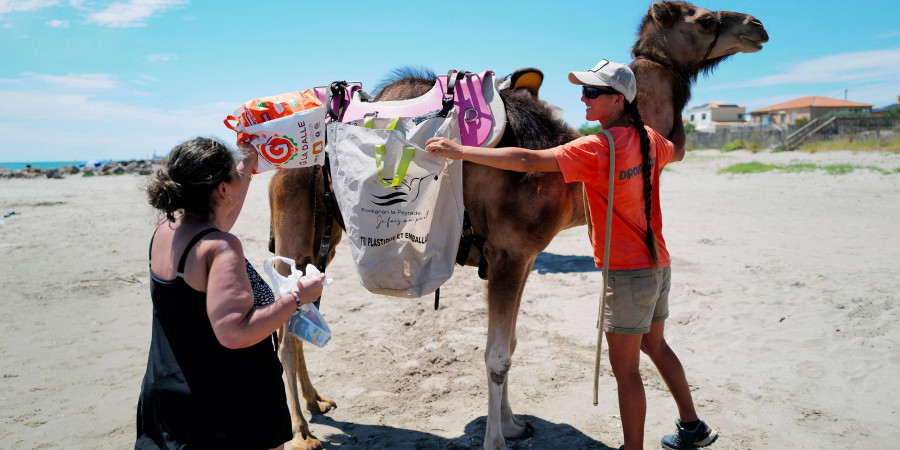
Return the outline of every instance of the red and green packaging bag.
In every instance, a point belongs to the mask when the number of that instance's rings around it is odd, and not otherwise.
[[[258,150],[260,156],[255,172],[259,173],[275,168],[295,168],[322,165],[324,161],[325,121],[325,106],[310,89],[302,92],[294,92],[256,99],[246,102],[225,118],[224,123],[228,128],[238,133],[239,138],[246,141]]]

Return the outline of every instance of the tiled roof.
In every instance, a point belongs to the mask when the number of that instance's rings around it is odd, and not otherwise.
[[[756,113],[809,108],[870,108],[874,105],[818,96],[809,96],[751,111],[751,114]]]

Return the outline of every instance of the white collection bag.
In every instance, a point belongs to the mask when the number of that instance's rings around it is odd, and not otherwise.
[[[296,337],[309,341],[319,347],[323,347],[331,340],[331,331],[326,321],[313,303],[304,304],[290,317],[288,329],[290,333]],[[298,280],[303,276],[303,272],[297,269],[294,260],[279,255],[265,260],[263,267],[265,272],[269,277],[278,295],[285,296],[296,289]],[[287,264],[291,267],[291,275],[284,277],[274,269],[274,262],[279,260]],[[315,276],[320,273],[314,265],[308,263],[306,270],[306,276]],[[333,279],[327,278],[323,284],[327,286],[332,283]]]
[[[400,297],[416,298],[432,293],[452,275],[463,222],[462,161],[455,161],[434,155],[424,150],[426,141],[431,137],[442,136],[459,142],[459,129],[455,112],[451,111],[447,117],[384,119],[369,121],[369,127],[331,121],[327,127],[328,140],[326,151],[330,157],[334,191],[346,228],[352,256],[362,285],[371,292]]]

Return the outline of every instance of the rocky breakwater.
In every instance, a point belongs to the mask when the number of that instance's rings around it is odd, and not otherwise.
[[[0,166],[0,178],[44,178],[58,179],[74,175],[79,175],[83,177],[130,174],[147,175],[154,173],[163,160],[158,158],[151,160],[137,160],[110,162],[99,164],[69,165],[56,168],[44,169],[38,164],[21,169],[13,170]]]

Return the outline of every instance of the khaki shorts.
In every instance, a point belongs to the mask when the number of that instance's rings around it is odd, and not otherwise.
[[[652,268],[633,270],[609,270],[607,286],[607,296],[603,314],[603,331],[618,334],[644,334],[649,332],[651,323],[663,321],[668,317],[668,300],[671,277],[670,267],[659,268],[655,276]]]

